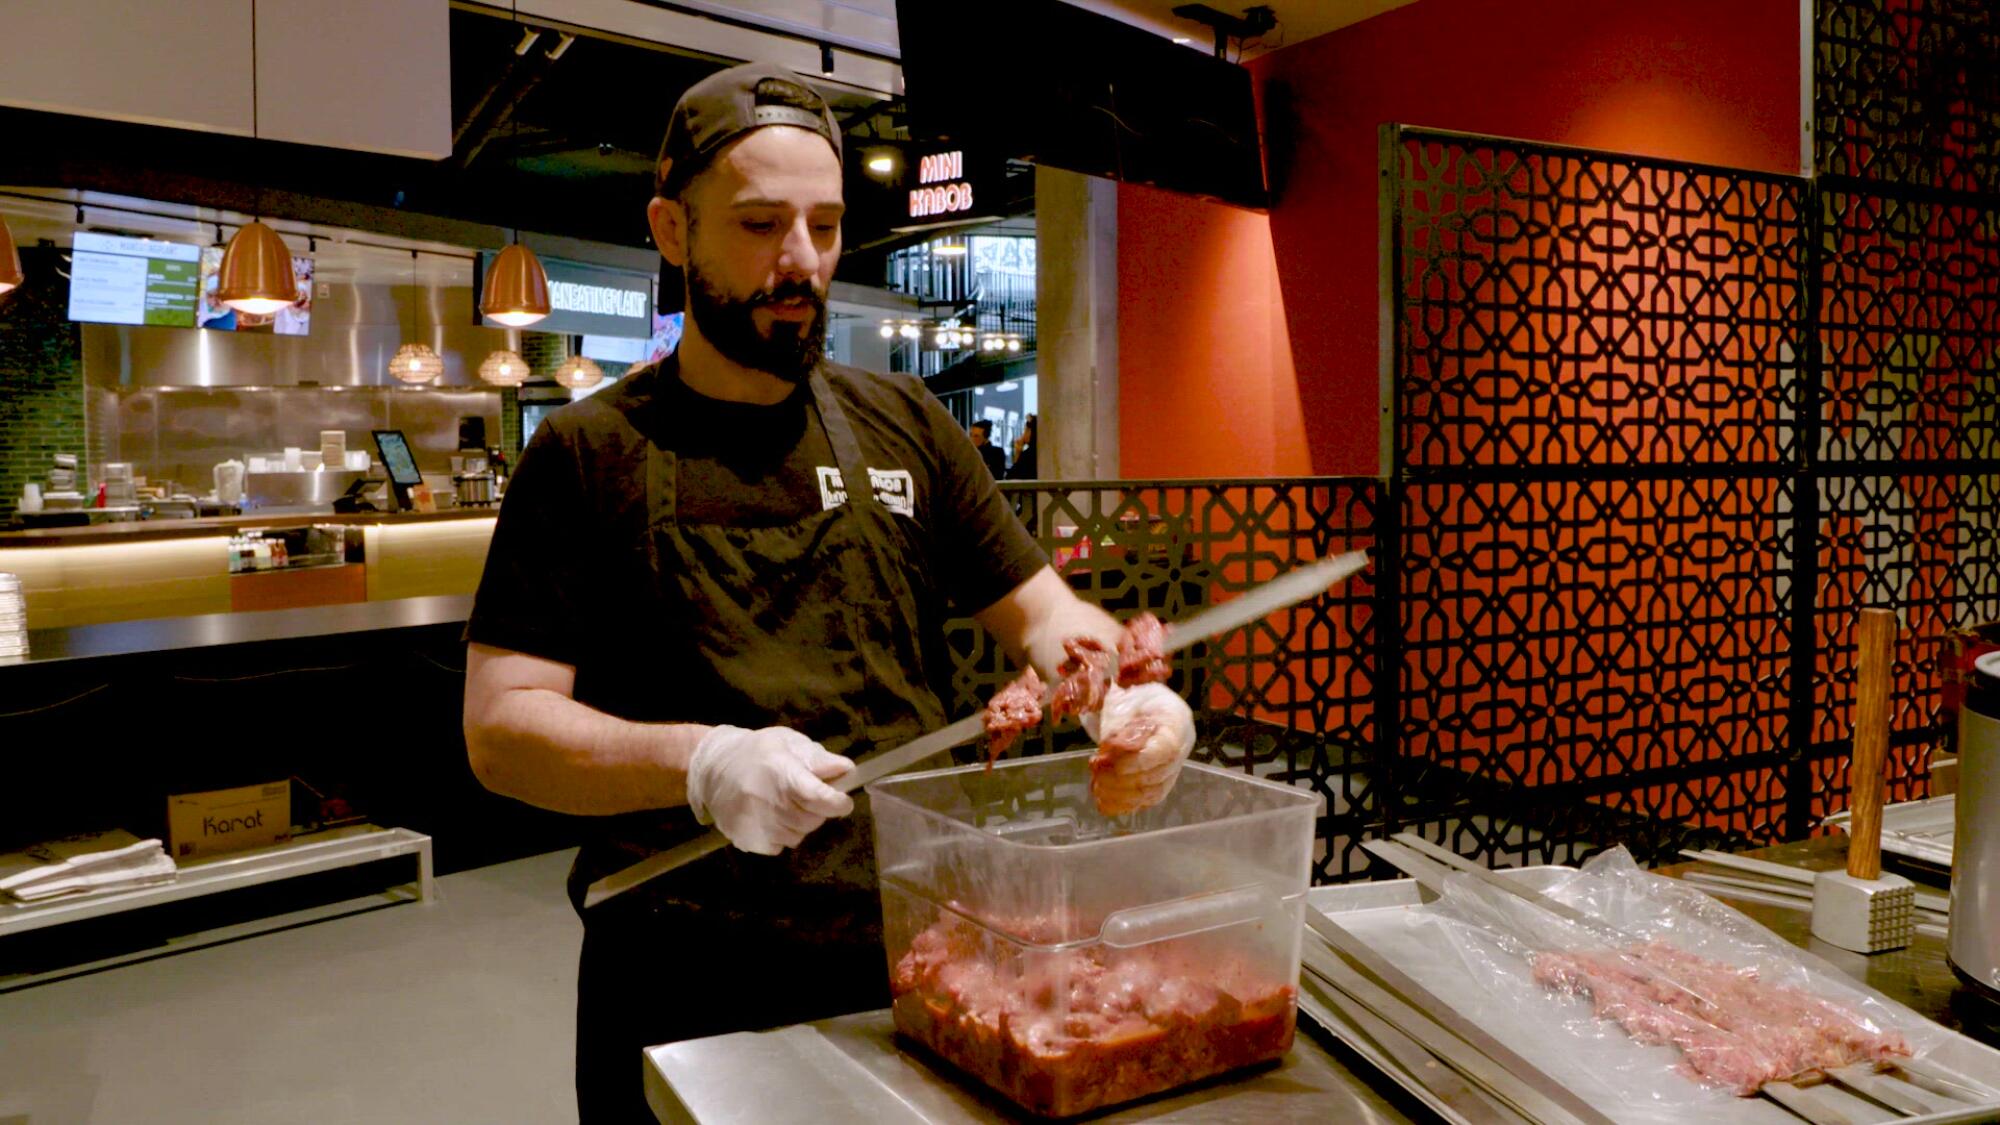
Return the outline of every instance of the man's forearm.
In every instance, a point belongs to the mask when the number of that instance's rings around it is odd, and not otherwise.
[[[465,728],[473,771],[488,789],[539,807],[579,815],[607,815],[685,804],[687,763],[698,741],[712,728],[698,724],[646,724],[617,719],[551,690],[521,688],[502,692]]]

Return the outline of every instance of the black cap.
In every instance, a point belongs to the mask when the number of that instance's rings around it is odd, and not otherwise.
[[[684,93],[673,110],[659,156],[659,163],[672,162],[667,173],[656,180],[657,194],[673,198],[730,141],[743,134],[769,125],[791,125],[820,134],[832,147],[837,160],[841,155],[840,131],[825,100],[798,75],[777,65],[751,63],[723,70],[700,81]]]

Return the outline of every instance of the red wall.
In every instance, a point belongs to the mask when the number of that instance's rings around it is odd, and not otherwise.
[[[1131,184],[1119,189],[1120,472],[1126,478],[1305,474],[1376,475],[1379,460],[1377,128],[1390,121],[1791,173],[1800,167],[1798,4],[1793,0],[1419,0],[1408,6],[1277,52],[1252,64],[1264,110],[1266,152],[1276,201],[1267,217]]]

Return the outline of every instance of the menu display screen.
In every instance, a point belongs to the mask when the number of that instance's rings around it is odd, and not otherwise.
[[[196,246],[149,239],[79,231],[74,235],[68,315],[71,320],[98,323],[194,327],[199,294],[201,249]]]
[[[211,246],[201,251],[200,270],[200,297],[196,319],[200,327],[209,329],[282,335],[304,336],[309,335],[314,283],[314,259],[296,255],[292,260],[296,302],[271,314],[257,315],[231,308],[215,298],[224,247]]]

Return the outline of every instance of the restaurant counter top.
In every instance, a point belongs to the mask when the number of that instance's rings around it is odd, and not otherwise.
[[[468,619],[473,598],[463,595],[418,597],[257,612],[222,613],[29,630],[29,656],[19,661],[0,662],[0,675],[8,665],[40,666],[65,661],[108,658],[271,641],[297,640],[431,626],[460,625]]]
[[[86,526],[49,527],[0,532],[0,549],[27,547],[72,546],[142,542],[224,535],[246,528],[282,529],[320,525],[374,526],[427,523],[495,517],[498,506],[447,509],[431,513],[407,512],[318,513],[310,512],[254,513],[236,516],[110,522]]]
[[[743,1032],[653,1047],[644,1051],[647,1100],[660,1122],[718,1123],[745,1119],[746,1112],[774,1125],[825,1120],[897,1121],[928,1125],[1025,1122],[1029,1119],[922,1050],[911,1050],[895,1035],[889,1011],[881,1010],[760,1032]],[[1436,1117],[1302,1018],[1293,1049],[1282,1063],[1133,1104],[1091,1120],[1101,1122],[1437,1121]],[[1960,987],[1945,962],[1943,939],[1920,933],[1907,949],[1869,956],[1845,952],[1810,937],[1810,911],[1723,899],[1772,931],[1924,1016],[1988,1045],[2000,1045],[2000,1013]],[[1841,865],[1846,837],[1821,837],[1744,854],[1814,871]],[[1675,876],[1697,865],[1679,864],[1659,870]]]

